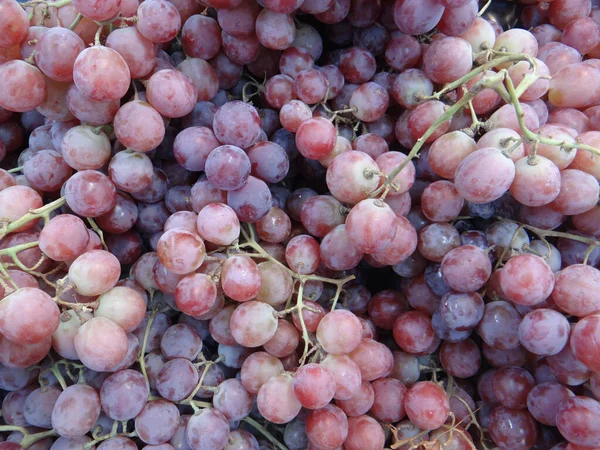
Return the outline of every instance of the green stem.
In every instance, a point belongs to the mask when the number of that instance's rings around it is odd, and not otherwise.
[[[81,13],[78,13],[78,14],[72,23],[68,28],[68,29],[72,31],[73,30],[78,26],[81,21],[83,17]]]
[[[8,170],[7,172],[10,173],[14,173],[19,172],[23,170],[23,166],[19,166]]]
[[[66,203],[65,197],[60,197],[60,198],[37,209],[32,210],[18,219],[4,226],[0,234],[0,239],[24,225],[36,219],[43,218],[46,222],[50,220],[50,214],[51,212],[60,208]]]
[[[263,426],[260,423],[248,416],[248,417],[244,418],[243,420],[254,428],[258,431],[268,440],[275,446],[280,450],[287,450],[289,449],[278,440]]]
[[[519,126],[523,134],[524,139],[530,142],[539,142],[545,144],[545,145],[558,146],[564,149],[578,149],[590,152],[596,155],[600,155],[600,150],[586,144],[574,143],[570,143],[555,139],[544,137],[528,129],[525,123],[525,117],[519,99],[518,93],[510,77],[506,75],[506,71],[501,71],[505,73],[504,81],[512,103],[515,109],[516,114]]]
[[[146,369],[145,358],[145,352],[150,328],[153,322],[157,312],[153,311],[150,316],[147,324],[145,330],[141,349],[140,356],[138,360],[140,367],[140,369],[149,387],[149,381]]]
[[[21,440],[20,445],[22,448],[26,449],[28,448],[37,442],[48,437],[58,436],[58,433],[53,429],[33,434],[27,435]]]

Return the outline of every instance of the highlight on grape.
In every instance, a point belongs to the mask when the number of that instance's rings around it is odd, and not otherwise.
[[[600,439],[600,0],[0,0],[0,450],[599,450]]]

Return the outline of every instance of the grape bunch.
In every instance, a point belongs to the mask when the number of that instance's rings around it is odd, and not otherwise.
[[[599,450],[600,441],[600,0],[505,1],[445,0],[0,0],[0,450]]]

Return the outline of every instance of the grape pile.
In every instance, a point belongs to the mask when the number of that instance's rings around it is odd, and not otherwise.
[[[0,0],[0,450],[600,450],[600,0],[522,0],[518,2],[459,0]]]

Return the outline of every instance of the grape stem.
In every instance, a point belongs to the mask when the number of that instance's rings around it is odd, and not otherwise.
[[[61,7],[69,4],[72,3],[72,0],[60,0],[53,2],[49,2],[45,0],[32,0],[27,2],[21,3],[22,8],[23,7],[32,6],[36,6],[42,4],[43,4],[48,8],[52,7],[56,8],[60,8]]]
[[[23,170],[23,166],[19,166],[8,170],[7,172],[10,173],[14,173],[19,172]]]
[[[249,416],[243,419],[243,420],[258,431],[268,440],[276,447],[280,450],[290,450],[278,440],[263,426],[259,422]]]
[[[140,366],[140,369],[145,379],[148,386],[150,385],[146,369],[145,358],[145,352],[147,345],[148,337],[150,328],[152,324],[157,313],[155,309],[151,314],[146,325],[144,333],[142,345],[139,358],[138,357],[138,362]]]
[[[8,234],[16,230],[26,224],[42,217],[46,223],[50,220],[50,213],[62,207],[66,202],[65,196],[60,198],[39,208],[31,210],[18,219],[3,226],[0,235],[0,239],[4,238]]]
[[[492,86],[504,77],[500,74],[495,74],[477,82],[474,86],[463,95],[463,97],[451,106],[432,124],[416,142],[408,154],[406,159],[397,167],[391,173],[387,175],[386,180],[380,187],[371,194],[371,197],[375,197],[384,191],[386,187],[393,186],[393,181],[398,174],[405,168],[412,159],[416,158],[426,141],[438,128],[442,124],[447,121],[466,106],[471,99],[485,88]],[[478,69],[475,69],[472,73]]]
[[[522,131],[524,140],[535,143],[536,142],[552,146],[558,146],[564,149],[578,149],[590,152],[596,155],[600,155],[600,150],[587,144],[575,143],[570,143],[555,139],[544,137],[529,130],[525,123],[525,115],[523,112],[519,99],[519,92],[521,92],[521,85],[528,80],[524,79],[522,84],[516,89],[511,79],[506,70],[503,70],[504,80],[510,98],[515,110],[520,129]]]
[[[15,431],[19,432],[23,434],[23,438],[19,444],[22,448],[26,449],[28,448],[37,442],[47,437],[57,436],[57,432],[53,429],[37,433],[32,434],[24,427],[17,426],[11,425],[0,425],[0,432],[7,431]]]
[[[543,229],[501,217],[497,217],[498,220],[501,220],[514,223],[518,225],[522,228],[530,231],[542,238],[549,237],[564,238],[581,242],[587,244],[592,247],[600,247],[600,240],[596,239],[569,233],[557,231]]]

